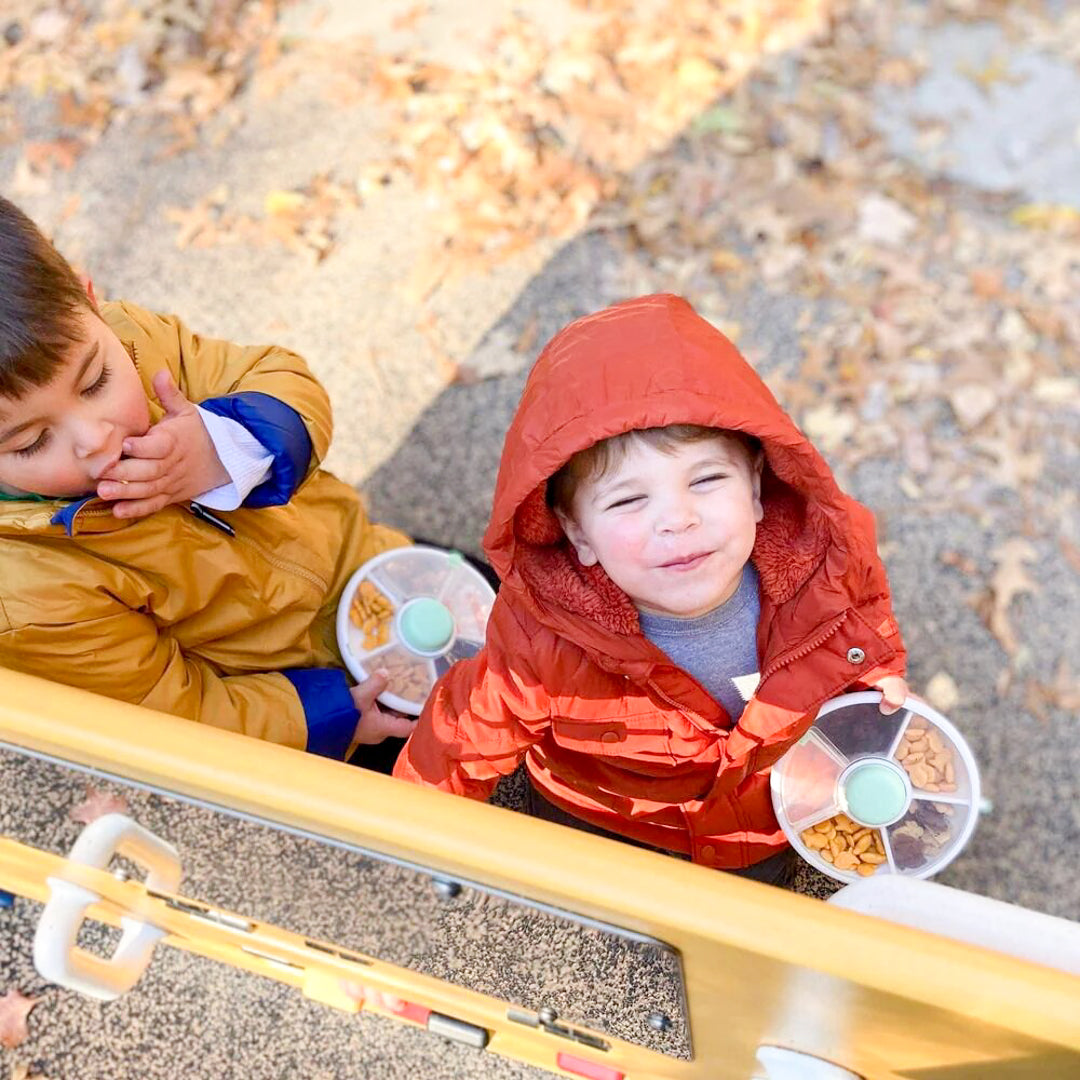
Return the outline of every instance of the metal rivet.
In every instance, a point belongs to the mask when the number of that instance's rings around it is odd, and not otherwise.
[[[433,879],[433,886],[434,890],[439,897],[444,900],[451,900],[457,897],[462,891],[462,886],[458,882],[445,879]]]
[[[650,1014],[647,1021],[650,1028],[661,1033],[668,1031],[672,1025],[671,1019],[665,1014],[659,1012],[655,1012]]]
[[[851,647],[847,653],[847,659],[849,663],[857,665],[863,663],[865,659],[865,651],[857,647]]]
[[[552,1024],[556,1022],[558,1018],[558,1013],[552,1007],[543,1007],[538,1012],[538,1016],[541,1023],[546,1024]]]

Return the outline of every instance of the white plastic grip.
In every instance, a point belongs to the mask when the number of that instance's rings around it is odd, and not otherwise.
[[[145,971],[157,942],[166,935],[164,930],[131,917],[121,917],[122,937],[111,958],[103,959],[75,945],[87,909],[102,899],[95,892],[57,877],[47,878],[51,896],[38,922],[33,945],[34,966],[44,979],[99,1000],[113,1000],[131,988]],[[71,849],[68,861],[104,870],[115,855],[120,854],[147,868],[146,887],[155,891],[176,892],[183,874],[177,849],[124,814],[107,814],[86,826]]]

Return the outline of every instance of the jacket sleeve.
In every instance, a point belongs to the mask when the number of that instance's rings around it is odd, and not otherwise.
[[[525,657],[533,654],[524,648],[524,632],[503,597],[497,597],[488,626],[486,647],[475,657],[455,664],[436,684],[414,731],[397,760],[393,776],[480,800],[489,798],[500,778],[515,772],[530,745],[539,740],[550,725],[550,705],[547,692]]]
[[[337,758],[344,757],[358,719],[344,672],[333,669],[304,669],[280,673],[222,676],[203,659],[186,655],[172,636],[161,632],[150,617],[115,602],[79,623],[17,625],[0,633],[0,665],[238,733]]]
[[[332,433],[332,414],[328,394],[298,354],[279,346],[244,346],[195,334],[177,317],[152,313],[127,302],[120,302],[119,306],[136,331],[146,336],[153,345],[174,358],[178,387],[191,401],[201,405],[210,400],[238,396],[257,403],[260,397],[273,399],[300,417],[311,443],[308,465],[302,470],[302,476],[323,460],[328,450]],[[271,413],[267,422],[289,424],[288,413]],[[262,436],[247,423],[242,413],[234,417],[263,442]]]

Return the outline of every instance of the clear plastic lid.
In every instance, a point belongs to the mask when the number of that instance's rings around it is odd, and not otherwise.
[[[773,767],[771,779],[773,804],[782,828],[802,858],[838,880],[851,881],[876,873],[896,873],[925,878],[945,867],[967,843],[976,822],[980,795],[978,773],[973,755],[955,726],[930,707],[910,697],[899,711],[887,717],[879,711],[880,693],[866,692],[836,698],[822,706],[814,727]]]
[[[385,705],[417,716],[437,679],[454,661],[474,655],[482,647],[488,618],[495,595],[489,583],[458,553],[424,546],[408,546],[387,551],[368,561],[354,573],[343,591],[337,615],[337,638],[342,657],[351,674],[359,681],[382,667],[389,673],[389,689],[378,698]]]

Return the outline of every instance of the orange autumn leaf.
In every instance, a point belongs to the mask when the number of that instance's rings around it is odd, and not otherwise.
[[[27,1017],[30,1012],[41,999],[28,997],[15,988],[7,991],[0,999],[0,1046],[9,1049],[17,1048],[28,1036]]]
[[[106,790],[87,786],[85,799],[70,811],[69,816],[72,820],[84,824],[89,824],[108,813],[119,813],[126,814],[130,812],[130,808],[126,800],[121,796],[112,793]]]

